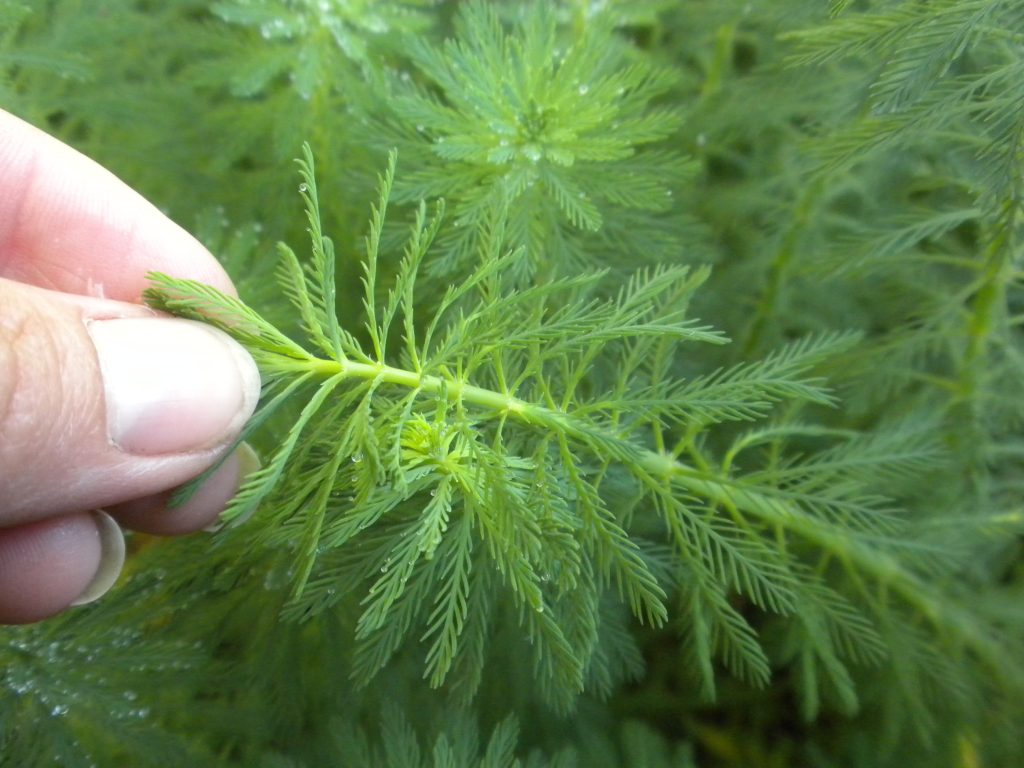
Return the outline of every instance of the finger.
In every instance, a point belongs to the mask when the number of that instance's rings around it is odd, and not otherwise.
[[[185,504],[175,507],[169,505],[173,490],[106,508],[109,513],[125,526],[141,532],[160,535],[178,535],[213,526],[245,477],[259,467],[259,460],[248,445],[242,444]]]
[[[153,270],[201,281],[233,294],[235,289],[221,266],[200,243],[116,177],[86,157],[30,125],[0,109],[0,276],[58,291],[138,303],[146,283],[145,274]]]
[[[259,396],[259,375],[251,358],[238,344],[221,332],[200,323],[156,316],[141,307],[59,294],[0,279],[0,435],[0,525],[11,525],[58,514],[103,507],[175,487],[203,471],[228,447],[253,411]]]
[[[0,530],[0,624],[27,623],[48,617],[72,605],[90,602],[105,593],[115,581],[124,560],[124,542],[115,522],[103,513],[77,513]]]

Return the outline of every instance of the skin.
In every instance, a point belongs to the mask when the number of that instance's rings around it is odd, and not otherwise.
[[[196,240],[105,169],[39,130],[0,110],[0,624],[35,621],[66,609],[86,591],[100,568],[103,553],[101,523],[93,511],[102,508],[126,528],[163,535],[190,533],[211,524],[237,488],[240,472],[239,456],[232,456],[189,505],[167,509],[169,491],[206,469],[228,449],[258,398],[258,373],[240,347],[231,350],[247,372],[237,393],[228,389],[209,435],[195,445],[187,444],[193,436],[172,434],[179,426],[172,414],[151,416],[135,441],[147,450],[126,449],[110,437],[107,397],[95,340],[98,323],[121,323],[124,318],[154,318],[154,313],[140,304],[147,272],[155,270],[208,283],[232,295],[236,289],[213,256]],[[188,320],[152,320],[175,334]],[[209,345],[235,344],[224,338],[209,340]],[[206,335],[211,329],[183,330]]]

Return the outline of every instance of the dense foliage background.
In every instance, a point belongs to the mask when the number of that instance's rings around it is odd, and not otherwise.
[[[0,0],[0,104],[104,163],[200,237],[226,264],[246,302],[289,333],[304,325],[271,277],[283,257],[278,240],[305,254],[309,237],[295,159],[311,144],[324,231],[335,239],[338,319],[369,350],[363,276],[383,303],[410,252],[419,260],[415,310],[427,318],[445,304],[446,288],[477,282],[443,321],[455,378],[469,359],[479,385],[497,387],[502,366],[523,367],[523,392],[560,417],[513,427],[503,444],[493,423],[442,404],[416,422],[417,399],[331,411],[339,425],[397,435],[395,467],[345,469],[327,506],[324,531],[271,494],[248,522],[176,542],[131,538],[134,554],[118,588],[98,604],[36,626],[0,631],[0,764],[14,766],[514,766],[963,766],[1018,766],[1024,722],[1023,398],[1024,120],[1024,5],[1014,0],[564,0],[472,3],[393,0]],[[394,472],[416,481],[359,535],[340,533],[361,502],[394,492]],[[452,494],[420,550],[400,550],[404,524],[438,508],[436,489]],[[405,246],[410,225],[441,197],[445,211],[429,249]],[[252,437],[263,457],[272,457],[297,417],[299,402]],[[398,159],[385,223],[370,211],[393,149]],[[293,493],[325,459],[311,441],[304,466],[291,466],[280,482]],[[522,350],[503,348],[486,323],[518,331]],[[404,580],[389,578],[387,552],[406,553]],[[480,528],[501,503],[512,511],[506,527]],[[438,452],[466,477],[451,492]],[[529,486],[552,497],[508,501]],[[404,342],[398,331],[385,352],[397,360]],[[350,459],[372,442],[358,432]]]

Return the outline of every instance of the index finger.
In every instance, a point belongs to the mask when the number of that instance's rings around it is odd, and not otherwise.
[[[140,301],[149,270],[205,282],[233,295],[235,290],[222,266],[197,240],[106,169],[42,131],[0,109],[0,276],[57,291],[132,302]]]

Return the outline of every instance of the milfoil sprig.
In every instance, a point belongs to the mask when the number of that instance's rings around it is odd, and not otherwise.
[[[870,440],[836,434],[837,447],[805,460],[743,473],[738,456],[801,431],[779,426],[740,436],[717,462],[705,439],[715,423],[764,417],[780,400],[830,406],[836,402],[813,367],[857,340],[848,334],[800,340],[759,361],[687,380],[676,376],[680,348],[726,342],[724,336],[686,316],[689,301],[707,271],[660,267],[639,272],[616,292],[608,293],[601,271],[513,289],[502,278],[523,254],[502,251],[502,222],[496,217],[483,228],[478,262],[424,312],[417,301],[416,280],[442,223],[443,205],[420,206],[389,290],[378,285],[381,233],[396,166],[392,154],[372,216],[363,263],[365,328],[357,335],[341,327],[334,310],[334,247],[322,230],[312,154],[307,146],[299,164],[313,255],[304,265],[286,245],[279,246],[279,280],[297,312],[310,345],[295,343],[244,303],[197,282],[154,273],[145,299],[156,309],[214,324],[250,350],[263,374],[264,398],[243,439],[291,400],[303,403],[267,464],[246,480],[224,515],[229,523],[257,514],[246,535],[294,560],[287,614],[298,619],[323,610],[355,592],[362,594],[355,665],[357,677],[368,680],[418,627],[426,647],[425,672],[434,686],[451,678],[472,690],[479,684],[489,617],[511,605],[533,650],[542,691],[563,710],[608,661],[601,643],[601,626],[617,620],[602,606],[617,598],[642,622],[663,625],[673,598],[679,603],[695,670],[712,694],[714,658],[756,685],[768,682],[771,664],[748,612],[740,609],[736,596],[793,625],[811,709],[824,679],[850,710],[857,705],[848,663],[880,663],[887,651],[874,619],[924,621],[945,638],[996,667],[1006,655],[997,633],[931,585],[935,558],[901,540],[899,512],[875,488],[877,479],[930,466],[936,448],[913,431]],[[838,568],[848,586],[840,595],[830,575]]]

